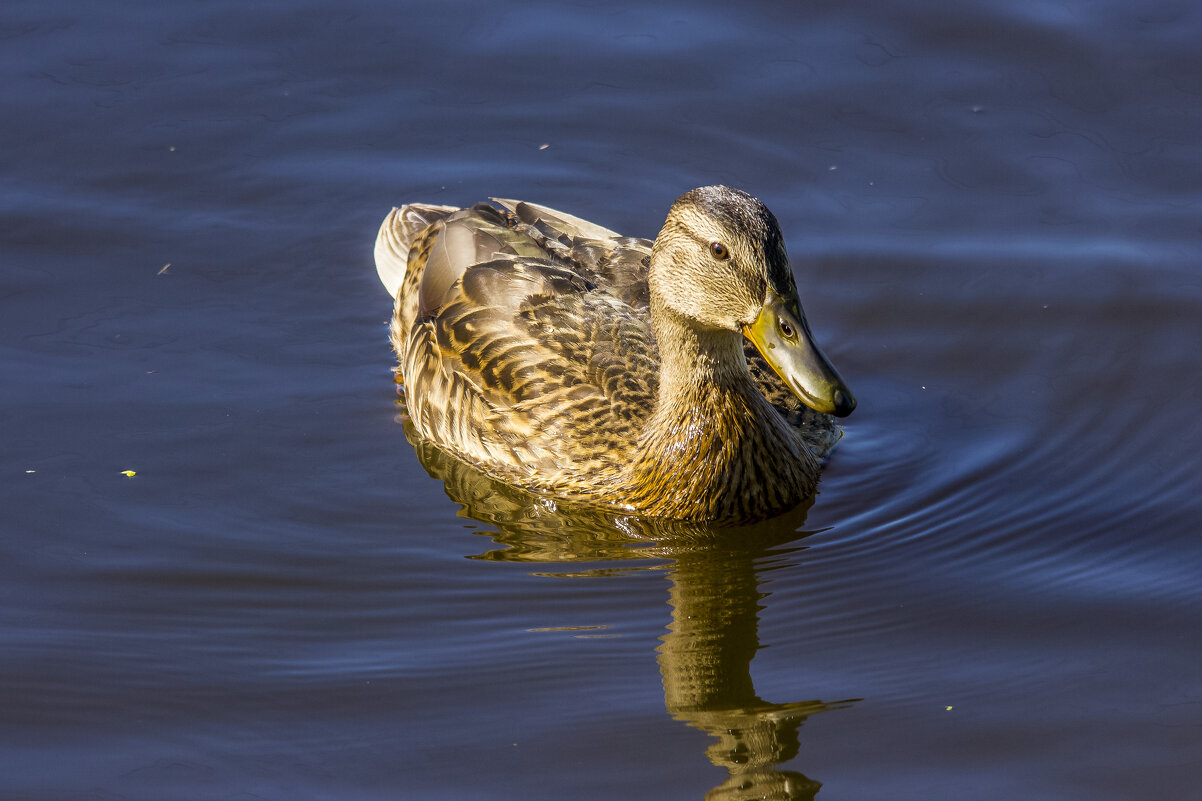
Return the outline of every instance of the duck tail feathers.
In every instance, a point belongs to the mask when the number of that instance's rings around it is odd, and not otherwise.
[[[415,240],[431,225],[458,211],[458,207],[426,204],[408,204],[399,208],[393,208],[381,224],[374,249],[374,255],[378,276],[390,295],[395,298],[405,280],[410,250]]]

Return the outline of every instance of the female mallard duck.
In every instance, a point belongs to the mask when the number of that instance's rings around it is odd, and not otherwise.
[[[558,211],[508,199],[464,209],[414,204],[393,210],[380,229],[375,249],[378,273],[396,302],[391,329],[409,414],[418,435],[498,480],[576,500],[651,516],[698,521],[745,522],[787,510],[813,493],[820,460],[840,435],[830,416],[846,416],[856,407],[853,395],[813,341],[802,311],[778,223],[764,204],[744,192],[718,186],[695,189],[676,199],[655,242],[628,237]]]

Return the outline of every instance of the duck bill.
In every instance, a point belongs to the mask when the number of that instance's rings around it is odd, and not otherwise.
[[[743,327],[743,332],[790,390],[806,405],[817,411],[840,417],[848,416],[856,408],[856,400],[848,387],[814,341],[796,298],[788,299],[769,289],[767,299],[755,321]]]

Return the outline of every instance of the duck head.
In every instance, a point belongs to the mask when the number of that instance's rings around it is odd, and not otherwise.
[[[699,330],[725,330],[740,333],[750,340],[789,389],[806,405],[818,411],[844,418],[857,406],[853,394],[815,342],[803,312],[777,220],[761,201],[743,192],[723,186],[709,186],[692,190],[675,201],[653,246],[649,282],[652,298]]]

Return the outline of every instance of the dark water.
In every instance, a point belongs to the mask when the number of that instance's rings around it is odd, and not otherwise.
[[[1202,281],[1202,10],[1188,2],[682,3],[6,2],[0,10],[0,254],[0,545],[0,797],[7,799],[749,799],[1196,799],[1202,770],[1202,503],[1199,499]],[[551,511],[434,459],[427,474],[398,421],[384,324],[390,308],[370,261],[375,229],[390,206],[410,200],[462,204],[498,194],[553,205],[629,234],[652,236],[677,193],[717,181],[757,193],[780,217],[813,328],[861,401],[811,508],[730,537]]]

